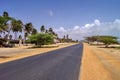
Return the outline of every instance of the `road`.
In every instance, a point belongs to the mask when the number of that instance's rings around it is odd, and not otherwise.
[[[82,55],[83,49],[83,45],[81,44],[78,44],[64,48],[53,51],[38,55],[14,61],[2,64],[0,64],[0,80],[78,80],[80,68]]]

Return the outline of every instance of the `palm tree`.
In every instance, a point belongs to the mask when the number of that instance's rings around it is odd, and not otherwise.
[[[55,34],[55,36],[58,40],[59,39],[58,34]]]
[[[25,31],[30,34],[31,34],[32,30],[33,30],[33,26],[32,23],[27,23],[25,26]]]
[[[3,32],[5,36],[6,31],[8,36],[9,36],[9,35],[10,29],[9,31],[10,28],[8,27],[10,27],[8,22],[12,20],[14,18],[9,17],[8,13],[7,12],[3,12],[3,16],[0,16],[0,33],[2,34]],[[9,41],[8,40],[8,42],[9,42]],[[1,36],[1,35],[0,35],[0,36]]]
[[[25,32],[24,37],[26,41],[26,37],[30,34],[31,34],[33,30],[33,26],[32,23],[27,23],[25,26],[25,30],[24,28]]]
[[[49,28],[49,33],[52,34],[53,34],[53,29],[51,28]]]
[[[11,25],[13,26],[11,28],[12,30],[15,34],[15,39],[17,39],[17,34],[18,32],[22,32],[23,25],[21,20],[14,20],[16,19],[12,20]]]
[[[9,16],[8,12],[3,12],[3,17],[2,15],[3,19],[3,26],[4,24],[3,29],[4,31],[9,32],[9,23],[8,22],[14,19],[10,17]],[[9,34],[9,33],[8,32],[8,34]]]
[[[69,35],[67,33],[66,38],[67,39],[69,39]]]
[[[6,32],[8,28],[7,23],[8,20],[4,19],[6,18],[2,16],[0,16],[0,33],[2,33]]]
[[[26,42],[26,38],[28,35],[28,33],[25,32],[24,37]]]
[[[18,38],[19,38],[19,47],[22,43],[22,36],[20,34]]]
[[[7,33],[4,37],[5,40],[8,40],[8,36],[9,37]]]
[[[43,24],[40,29],[41,32],[45,32],[45,28]]]
[[[13,19],[11,16],[10,18],[8,12],[3,12],[4,24],[4,28],[3,26],[4,33],[3,31],[4,35],[6,32],[8,36],[8,38],[6,42],[8,45],[9,41],[9,37],[10,35],[11,25],[10,24]]]
[[[9,17],[9,16],[8,12],[4,11],[3,14],[4,17]]]
[[[9,39],[12,40],[12,35],[9,35]]]
[[[45,30],[45,33],[49,33],[49,31],[47,30]]]
[[[32,35],[37,34],[37,29],[33,28],[32,33]]]
[[[69,35],[67,33],[66,38],[66,42],[69,42]]]
[[[66,39],[65,35],[64,34],[63,39]]]
[[[0,32],[2,35],[4,23],[4,19],[1,15],[0,18]]]

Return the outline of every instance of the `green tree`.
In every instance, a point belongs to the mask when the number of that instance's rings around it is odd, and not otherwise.
[[[33,35],[37,34],[37,29],[33,28],[32,32],[32,36]]]
[[[7,33],[4,37],[4,38],[7,42],[9,36],[8,35]]]
[[[31,22],[29,24],[28,22],[25,26],[25,32],[24,37],[25,35],[25,39],[26,41],[26,37],[30,34],[31,34],[33,30],[33,26]]]
[[[110,44],[118,44],[117,38],[118,40],[118,38],[114,36],[100,36],[98,40],[100,40],[100,42],[102,42],[107,46],[105,47],[109,47]]]
[[[5,25],[4,22],[5,24],[4,19],[1,15],[0,17],[0,32],[1,34],[4,30]]]
[[[101,42],[105,44],[107,48],[110,44],[117,44],[119,42],[117,40],[118,38],[114,36],[92,36],[90,37],[86,37],[86,39],[88,42],[92,42],[96,41],[97,42]]]
[[[10,18],[7,12],[3,12],[3,16],[0,16],[0,33],[3,33],[8,32],[9,28],[8,23],[8,21],[12,20],[11,16]]]
[[[31,22],[29,24],[28,22],[25,26],[25,31],[30,34],[31,34],[32,30],[33,30],[33,26]]]
[[[24,35],[25,41],[26,41],[27,36],[28,38],[28,33],[26,31]]]
[[[11,28],[12,30],[15,34],[15,39],[17,39],[17,34],[18,32],[22,32],[23,24],[21,20],[14,20],[16,19],[12,20],[11,25],[13,26]]]
[[[84,38],[89,42],[99,41],[97,40],[101,37],[97,36],[92,36]]]
[[[4,17],[9,17],[9,16],[8,12],[4,11],[3,14]]]
[[[11,36],[10,34],[9,39],[12,40],[12,35]]]
[[[45,32],[45,26],[43,24],[40,29],[41,32]]]
[[[48,33],[52,35],[55,37],[53,38],[57,38],[58,36],[53,30],[52,28],[49,28],[48,32],[46,30],[46,33]]]
[[[52,34],[53,34],[53,29],[51,28],[49,28],[49,33]]]
[[[31,22],[27,23],[26,23],[24,27],[24,40],[23,42],[25,45],[26,39],[29,35],[30,34],[32,34],[33,28],[33,26]]]
[[[41,45],[43,45],[52,44],[53,42],[54,36],[50,34],[38,33],[37,34],[29,36],[29,41],[36,44],[37,45],[41,47]]]
[[[1,34],[4,33],[5,37],[4,38],[6,41],[6,43],[9,43],[9,39],[10,31],[10,25],[9,27],[10,23],[9,22],[14,19],[10,17],[9,16],[8,12],[3,12],[3,16],[0,16],[0,34]],[[0,35],[0,36],[1,36],[2,35]]]
[[[49,31],[47,30],[45,30],[45,33],[49,33]]]
[[[8,12],[4,11],[3,14],[3,29],[5,32],[9,32],[9,25],[8,27],[9,23],[8,22],[14,19],[11,17],[10,18]],[[9,36],[9,33],[8,34]]]

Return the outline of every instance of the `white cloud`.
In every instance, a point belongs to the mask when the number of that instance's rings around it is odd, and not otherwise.
[[[50,17],[51,16],[53,16],[53,11],[51,9],[49,12]]]
[[[79,26],[74,26],[74,28],[72,29],[76,30],[80,28]]]
[[[59,27],[61,28],[55,29],[55,31],[59,36],[59,37],[63,38],[62,37],[68,33],[68,30],[63,27]]]
[[[63,27],[59,27],[61,28],[55,29],[55,31],[60,32],[66,32],[67,30]]]
[[[90,24],[85,24],[85,26],[86,28],[90,27]]]
[[[94,22],[94,24],[99,25],[100,25],[100,22],[97,18]]]
[[[85,27],[86,28],[90,28],[94,26],[96,24],[85,24],[84,28]]]
[[[60,27],[59,29],[55,29],[56,33],[57,32],[60,37],[63,37],[63,35],[69,34],[71,38],[80,40],[87,36],[96,35],[111,35],[120,37],[120,19],[116,19],[115,21],[111,22],[99,22],[101,21],[97,19],[95,20],[93,21],[95,22],[86,24],[83,26],[73,26],[73,28],[67,29],[63,28],[65,27]]]

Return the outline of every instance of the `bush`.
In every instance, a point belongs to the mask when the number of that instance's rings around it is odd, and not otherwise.
[[[29,36],[28,39],[29,37],[28,42],[30,41],[30,42],[40,46],[43,45],[52,44],[53,42],[54,36],[50,34],[38,33],[37,34]]]
[[[118,39],[117,41],[118,38],[114,36],[92,36],[90,37],[86,37],[86,40],[89,42],[94,42],[95,41],[104,43],[106,46],[107,47],[109,46],[107,45],[114,44],[118,44]]]

